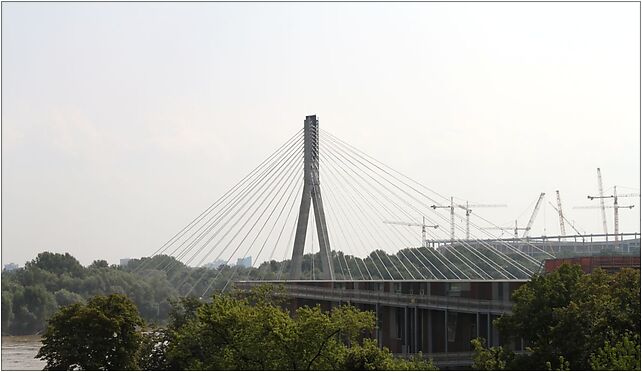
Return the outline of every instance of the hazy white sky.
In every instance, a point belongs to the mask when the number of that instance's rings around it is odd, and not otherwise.
[[[597,192],[596,167],[602,167],[605,189],[622,184],[621,193],[640,189],[640,76],[639,3],[264,3],[2,3],[2,261],[22,264],[41,251],[69,252],[86,264],[99,257],[115,263],[120,258],[150,254],[301,127],[306,114],[319,114],[321,127],[443,194],[482,203],[506,203],[508,208],[478,211],[501,226],[518,218],[523,226],[540,191],[553,203],[556,188],[561,192],[567,216],[588,232],[601,233],[600,210],[572,210],[573,206],[594,204],[585,195]],[[559,230],[556,213],[546,202],[531,234],[557,235]],[[636,208],[620,212],[621,231],[640,231],[639,199],[628,199]],[[609,230],[614,218],[608,210]]]

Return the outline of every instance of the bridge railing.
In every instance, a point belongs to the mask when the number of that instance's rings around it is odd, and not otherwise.
[[[431,295],[411,294],[363,290],[332,288],[327,288],[289,284],[285,283],[284,288],[288,295],[301,298],[335,301],[375,303],[403,306],[418,306],[436,309],[449,309],[467,312],[488,312],[496,314],[510,313],[513,303],[502,301]],[[242,289],[249,289],[262,284],[258,282],[237,282],[236,287]]]

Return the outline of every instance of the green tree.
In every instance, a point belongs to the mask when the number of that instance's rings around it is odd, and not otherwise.
[[[203,303],[197,298],[193,296],[186,297],[183,297],[176,300],[170,300],[171,309],[169,312],[169,317],[168,328],[172,330],[177,330],[189,322],[196,318],[198,309]]]
[[[171,322],[164,340],[168,345],[166,352],[166,368],[182,370],[190,369],[279,370],[300,370],[385,369],[417,370],[434,369],[432,363],[421,356],[408,360],[396,358],[386,349],[379,349],[374,341],[366,338],[375,327],[374,313],[361,311],[351,306],[341,306],[325,312],[318,306],[297,308],[291,317],[281,296],[268,287],[262,287],[247,293],[234,293],[214,296],[212,302],[199,304],[193,299],[174,304],[175,309],[170,312]]]
[[[1,294],[2,308],[1,314],[2,318],[2,329],[3,335],[7,333],[14,318],[13,305],[13,296],[11,292],[3,290]]]
[[[590,363],[593,370],[640,370],[641,366],[640,353],[641,353],[640,342],[640,335],[631,336],[627,335],[613,345],[611,345],[609,341],[605,341],[604,346],[597,350],[597,352],[591,355]]]
[[[60,309],[50,320],[42,341],[43,345],[40,349],[36,357],[47,362],[45,369],[50,370],[65,370],[77,368],[85,370],[130,370],[137,369],[138,353],[141,338],[138,328],[142,326],[143,322],[135,306],[127,297],[120,295],[97,296],[89,300],[86,305],[77,303]]]
[[[13,294],[13,299],[14,317],[12,326],[12,330],[24,334],[34,334],[40,331],[44,330],[47,318],[54,313],[57,305],[53,295],[41,284],[23,287],[19,286]]]
[[[505,370],[509,362],[513,360],[514,356],[513,352],[507,352],[502,346],[486,348],[485,346],[485,339],[482,338],[472,339],[471,343],[474,351],[472,368],[475,370],[491,371],[496,370]]]
[[[370,370],[391,370],[395,369],[395,364],[393,354],[386,348],[379,348],[376,341],[372,339],[365,339],[362,345],[354,345],[347,350],[344,360],[344,366],[346,370],[361,370],[365,371]]]
[[[54,295],[56,301],[59,306],[67,306],[76,303],[83,302],[84,298],[80,295],[76,293],[63,288],[55,292]]]
[[[419,353],[412,355],[409,359],[399,358],[394,358],[394,366],[393,370],[409,370],[416,371],[439,370],[433,364],[431,359],[425,359],[421,351]]]
[[[105,260],[94,260],[90,266],[87,268],[92,269],[102,269],[109,268],[109,265],[107,261]]]
[[[85,268],[72,256],[68,253],[63,254],[47,252],[42,252],[33,260],[26,263],[25,268],[27,269],[37,267],[45,271],[57,274],[68,273],[74,276],[81,276],[84,274]]]
[[[476,367],[482,369],[539,369],[560,370],[573,369],[586,370],[592,368],[591,357],[607,359],[613,346],[623,342],[624,337],[631,334],[640,336],[640,270],[623,269],[615,274],[609,274],[599,269],[590,274],[584,274],[578,265],[562,265],[557,271],[544,275],[536,275],[527,283],[514,292],[512,314],[503,316],[494,322],[504,338],[523,338],[528,351],[527,355],[516,356],[502,348],[485,348],[479,344],[473,344],[476,352]]]
[[[138,364],[142,370],[170,370],[172,369],[167,358],[167,354],[169,343],[169,339],[167,330],[159,328],[143,333],[139,356],[140,356]]]

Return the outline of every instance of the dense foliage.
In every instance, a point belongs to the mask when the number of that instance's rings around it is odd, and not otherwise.
[[[134,304],[126,296],[114,294],[109,296],[97,296],[91,299],[85,304],[76,303],[62,308],[49,319],[47,329],[42,338],[43,345],[36,357],[46,361],[45,370],[68,370],[72,369],[91,370],[130,370],[138,368],[138,355],[136,351],[139,347],[141,338],[140,331],[143,322]]]
[[[536,275],[527,283],[513,293],[513,314],[501,316],[495,323],[503,337],[516,339],[523,338],[528,350],[526,354],[517,355],[500,347],[486,349],[480,341],[472,342],[476,350],[475,365],[477,369],[493,370],[504,369],[560,369],[587,370],[592,368],[599,369],[640,369],[640,270],[626,269],[611,275],[599,269],[591,274],[584,274],[578,265],[562,265],[558,270],[546,275]]]
[[[301,307],[291,314],[270,287],[262,287],[248,293],[234,292],[214,296],[211,303],[188,297],[172,302],[168,327],[144,331],[139,327],[142,322],[133,304],[122,295],[100,296],[90,299],[86,305],[76,304],[61,308],[51,319],[38,356],[47,361],[47,369],[158,370],[366,370],[433,370],[434,366],[420,355],[408,360],[394,357],[388,349],[379,349],[374,340],[367,338],[375,326],[374,315],[370,312],[363,312],[351,306],[342,306],[325,313],[320,307]]]
[[[387,348],[380,349],[374,340],[367,338],[375,328],[374,313],[364,312],[350,306],[342,306],[325,313],[320,307],[301,307],[290,313],[279,295],[270,287],[260,287],[249,293],[235,292],[214,296],[212,303],[202,303],[194,298],[187,297],[173,303],[168,326],[148,333],[143,348],[141,365],[146,369],[163,370],[385,370],[431,370],[435,367],[420,355],[410,360],[395,358]]]
[[[164,272],[157,270],[150,270],[142,274],[136,274],[115,265],[110,267],[105,261],[96,261],[87,267],[83,267],[75,258],[68,254],[58,254],[43,252],[20,269],[9,272],[2,271],[2,334],[22,335],[39,333],[45,330],[47,319],[60,307],[83,301],[93,296],[116,293],[126,295],[133,300],[143,317],[150,322],[160,322],[166,319],[170,306],[168,299],[179,296]]]

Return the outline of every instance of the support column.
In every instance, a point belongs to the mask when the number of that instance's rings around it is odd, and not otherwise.
[[[491,315],[489,311],[487,314],[487,325],[486,323],[487,329],[487,347],[491,347],[492,345],[491,341],[492,337],[491,332]]]
[[[414,329],[414,336],[413,349],[412,347],[413,353],[417,353],[418,351],[419,337],[418,338],[419,333],[418,314],[418,309],[416,306],[413,311],[414,313],[414,325],[413,323]]]
[[[433,353],[433,339],[432,328],[433,330],[432,323],[432,310],[428,309],[428,336],[428,353]]]
[[[290,280],[301,279],[301,270],[309,216],[310,206],[313,205],[319,243],[321,263],[321,279],[334,280],[334,273],[332,268],[331,251],[321,193],[319,177],[319,149],[318,142],[319,138],[318,121],[315,115],[307,116],[304,123],[304,183],[293,249],[290,272]]]
[[[476,338],[479,338],[480,334],[480,316],[479,312],[476,312]]]
[[[376,336],[379,348],[383,346],[382,341],[382,328],[383,322],[381,312],[381,305],[378,303],[375,304],[376,318]]]
[[[448,311],[446,310],[444,310],[444,321],[445,329],[444,334],[445,348],[444,346],[445,353],[448,353]]]
[[[403,328],[402,347],[403,351],[402,349],[403,354],[407,354],[409,345],[408,340],[408,307],[404,305],[404,321]]]

